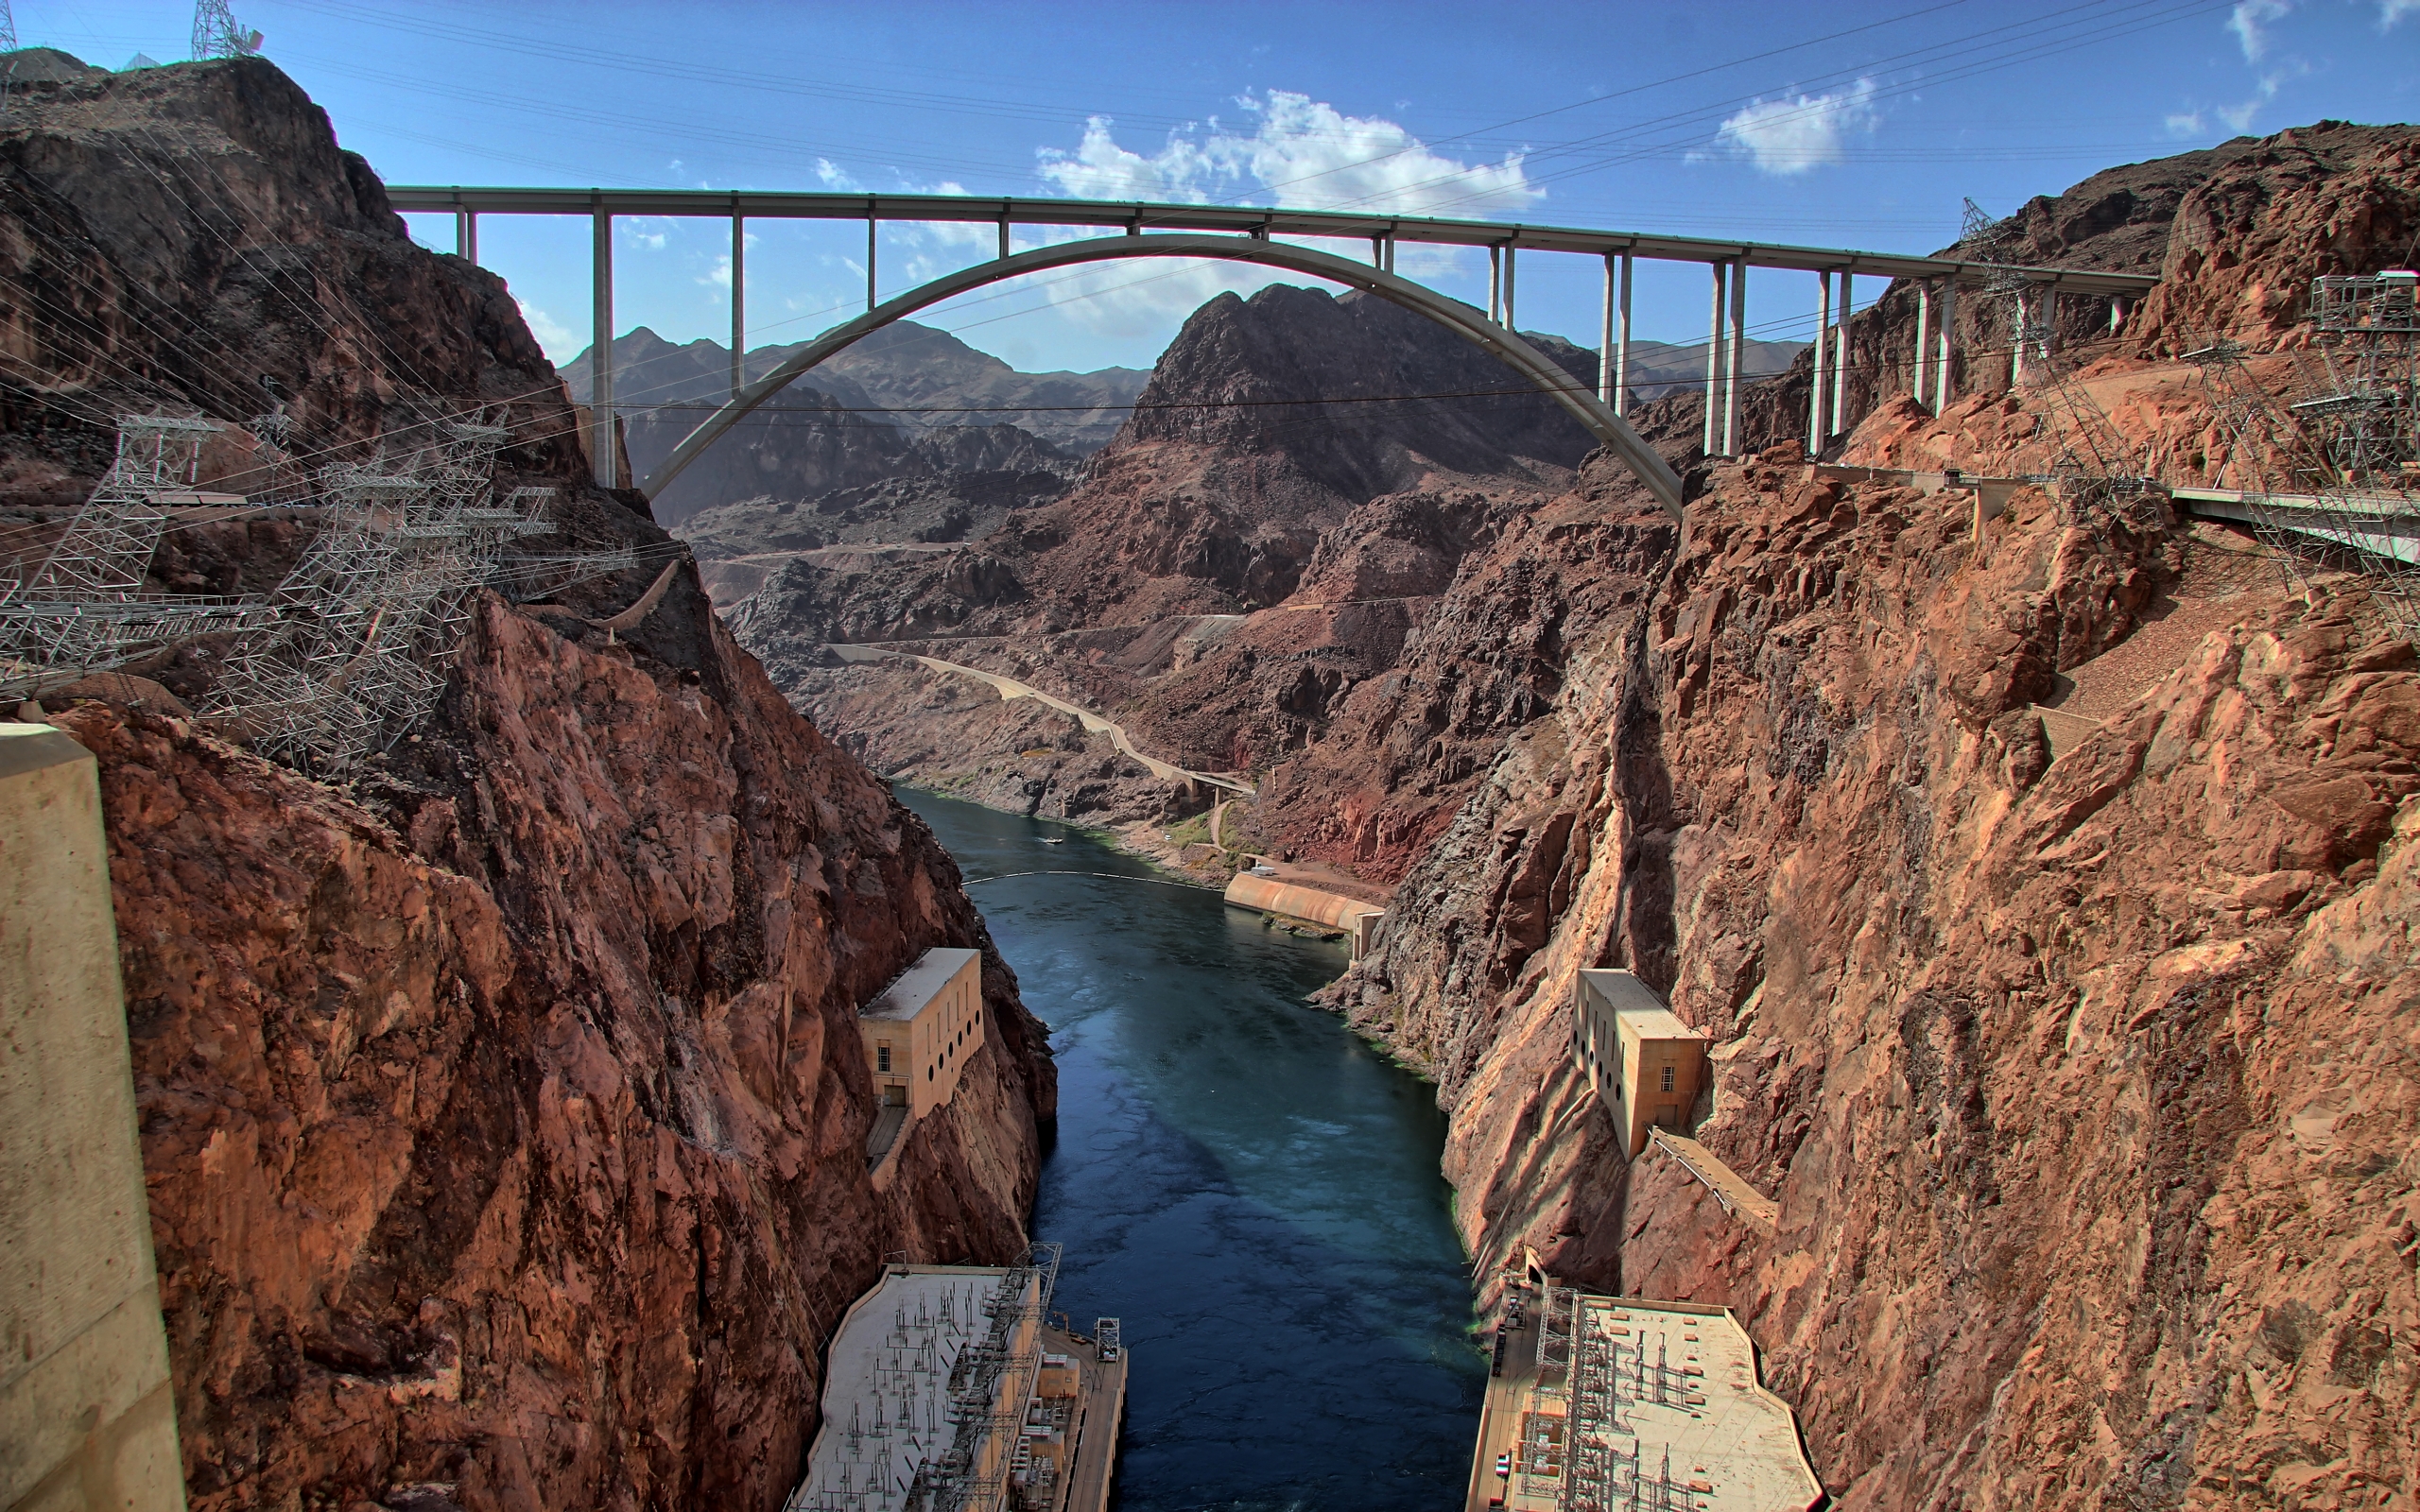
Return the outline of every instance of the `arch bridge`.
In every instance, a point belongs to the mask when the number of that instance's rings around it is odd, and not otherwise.
[[[454,215],[458,253],[475,262],[480,215],[588,215],[593,221],[592,307],[596,333],[613,332],[613,219],[618,215],[729,218],[733,274],[731,395],[640,486],[652,498],[719,437],[795,378],[878,328],[947,299],[1006,279],[1088,263],[1149,256],[1243,261],[1357,287],[1422,315],[1495,355],[1565,409],[1618,456],[1677,518],[1681,511],[1681,481],[1627,422],[1633,265],[1637,258],[1703,264],[1712,270],[1703,449],[1710,455],[1735,454],[1740,438],[1738,390],[1745,339],[1747,270],[1752,267],[1818,274],[1816,365],[1807,421],[1811,453],[1842,426],[1853,278],[1863,275],[1914,280],[1920,296],[1910,392],[1941,407],[1952,394],[1954,301],[1961,286],[2011,290],[2035,309],[2067,297],[2108,301],[2113,324],[2156,280],[2147,275],[2000,265],[1958,259],[1500,222],[1253,207],[992,197],[713,191],[389,186],[397,212]],[[752,218],[864,221],[867,229],[867,307],[752,384],[743,381],[745,222]],[[1516,255],[1525,250],[1600,257],[1605,284],[1599,369],[1593,393],[1515,333]],[[997,255],[881,301],[877,296],[879,227],[885,222],[997,224]],[[1395,249],[1400,242],[1487,249],[1491,267],[1485,313],[1394,273]],[[615,476],[611,360],[595,367],[591,453],[601,482]],[[1014,226],[1096,228],[1111,233],[1014,252],[1011,238]],[[1368,262],[1277,240],[1280,236],[1368,243]]]

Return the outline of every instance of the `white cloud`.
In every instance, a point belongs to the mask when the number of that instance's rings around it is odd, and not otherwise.
[[[1042,148],[1038,172],[1046,183],[1069,198],[1193,203],[1221,201],[1472,217],[1519,212],[1545,196],[1529,181],[1519,151],[1494,162],[1466,163],[1436,152],[1395,121],[1350,115],[1301,93],[1271,91],[1239,100],[1247,129],[1212,120],[1170,133],[1159,149],[1145,155],[1118,143],[1110,117],[1091,116],[1074,151]],[[1106,336],[1150,337],[1220,293],[1247,294],[1295,276],[1238,261],[1093,265],[1040,276],[1035,283],[1065,316]],[[1406,272],[1441,272],[1458,266],[1456,252],[1407,248],[1396,265]],[[1098,232],[1055,228],[1015,244],[1019,250]],[[968,227],[965,232],[989,237],[991,229]]]
[[[728,290],[732,284],[732,258],[727,252],[716,258],[713,266],[707,274],[695,280],[698,284]],[[743,232],[743,248],[752,249],[758,245],[760,239],[756,233]]]
[[[2237,35],[2247,62],[2258,62],[2268,50],[2269,39],[2266,28],[2270,24],[2284,18],[2290,10],[2290,0],[2237,0],[2224,27]],[[2396,4],[2399,0],[2384,0],[2387,5]],[[2411,0],[2400,0],[2409,5]]]
[[[666,217],[621,216],[616,218],[624,242],[656,251],[663,250],[667,243],[670,221]]]
[[[1873,99],[1876,90],[1871,78],[1860,78],[1847,89],[1820,94],[1752,103],[1721,123],[1716,139],[1746,154],[1759,171],[1786,177],[1841,161],[1846,139],[1853,133],[1873,131],[1880,117]]]
[[[2212,107],[2213,112],[2234,131],[2239,134],[2247,132],[2258,112],[2273,99],[2278,91],[2281,76],[2273,74],[2261,77],[2252,97],[2236,105]]]
[[[573,333],[547,313],[525,301],[516,301],[526,324],[550,360],[560,364],[577,354],[587,343],[576,339]]]
[[[838,192],[860,192],[863,186],[851,175],[826,158],[820,157],[816,160],[815,170],[819,180],[828,190]]]
[[[1115,142],[1112,119],[1094,115],[1073,153],[1045,147],[1039,171],[1044,180],[1071,198],[1203,202],[1215,196],[1245,201],[1324,209],[1351,207],[1396,214],[1483,216],[1525,209],[1544,195],[1528,181],[1521,152],[1508,153],[1500,162],[1469,163],[1434,152],[1399,124],[1380,117],[1355,117],[1300,93],[1270,90],[1264,99],[1247,96],[1239,103],[1253,121],[1250,132],[1223,129],[1219,121],[1171,133],[1160,149],[1147,157]]]
[[[2171,137],[2183,139],[2197,137],[2204,133],[2205,124],[2204,112],[2198,109],[2190,112],[2169,113],[2165,118],[2165,129]]]
[[[2380,31],[2394,27],[2405,15],[2420,14],[2420,0],[2378,0],[2380,14]]]

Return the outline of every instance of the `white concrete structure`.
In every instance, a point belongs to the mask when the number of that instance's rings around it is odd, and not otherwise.
[[[155,1276],[95,763],[78,743],[46,725],[0,724],[0,1508],[17,1512],[172,1512],[184,1506],[168,1360]]]
[[[1705,1038],[1690,1029],[1630,972],[1616,970],[1583,970],[1574,994],[1574,1057],[1579,1068],[1605,1101],[1622,1133],[1624,1156],[1634,1158],[1645,1149],[1652,1127],[1682,1131],[1704,1081]]]

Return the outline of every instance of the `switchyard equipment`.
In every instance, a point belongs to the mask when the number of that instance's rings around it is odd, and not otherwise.
[[[1034,1442],[1072,1432],[1085,1415],[1050,1404],[1063,1397],[1063,1381],[1044,1382],[1044,1369],[1076,1374],[1071,1359],[1046,1348],[1062,1335],[1046,1325],[1062,1251],[1057,1245],[1036,1244],[1016,1265],[998,1267],[891,1265],[879,1284],[853,1304],[831,1338],[821,1418],[804,1476],[786,1503],[786,1512],[1007,1512],[1067,1507],[1068,1481],[1056,1469],[1066,1457],[1037,1455]],[[1114,1320],[1103,1319],[1096,1339],[1096,1364],[1112,1370],[1122,1401],[1124,1361]],[[1114,1452],[1115,1412],[1102,1414]],[[1094,1477],[1105,1500],[1106,1473]]]
[[[1505,1325],[1535,1329],[1536,1347],[1507,1378],[1490,1384],[1472,1469],[1470,1504],[1476,1510],[1495,1503],[1518,1512],[1802,1512],[1823,1501],[1823,1488],[1805,1459],[1791,1409],[1758,1383],[1754,1345],[1728,1309],[1591,1294],[1544,1279],[1534,1320]]]
[[[2178,490],[2198,509],[2240,518],[2273,551],[2292,589],[2308,591],[2310,559],[2354,571],[2391,629],[2420,641],[2420,271],[2392,270],[2369,275],[2322,277],[2313,281],[2308,311],[2308,341],[2286,359],[2291,371],[2282,395],[2250,369],[2252,355],[2240,342],[2223,338],[2185,355],[2199,368],[2230,453],[2215,469],[2218,481],[2239,483],[2239,490]]]

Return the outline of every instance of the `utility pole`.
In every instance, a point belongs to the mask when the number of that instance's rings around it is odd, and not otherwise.
[[[245,29],[233,14],[227,0],[197,0],[191,42],[191,55],[195,60],[255,55],[264,40],[260,31]]]

